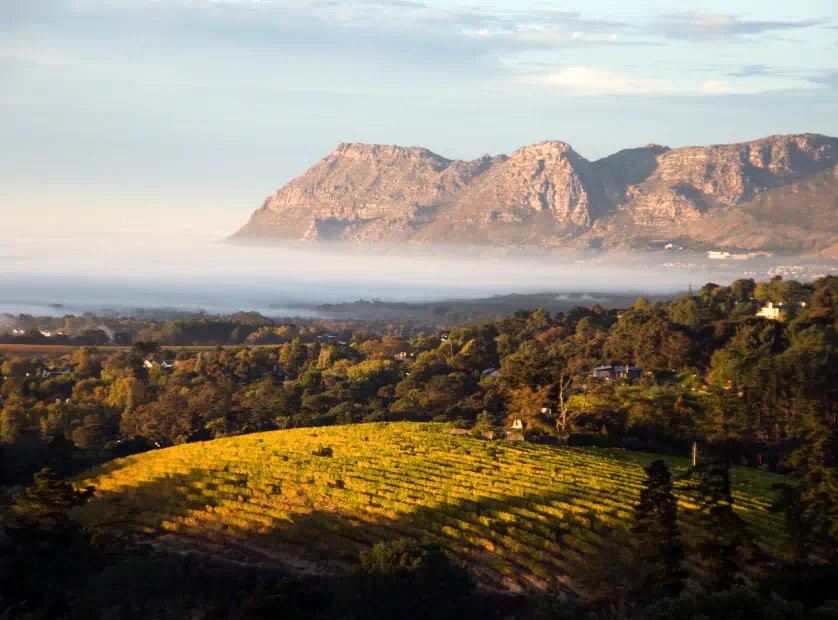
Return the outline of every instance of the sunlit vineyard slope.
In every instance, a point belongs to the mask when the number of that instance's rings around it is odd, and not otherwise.
[[[528,443],[492,442],[448,435],[437,425],[394,423],[286,430],[183,445],[110,462],[86,474],[79,482],[97,486],[97,497],[80,515],[88,523],[118,522],[141,531],[174,533],[186,540],[209,540],[218,548],[244,546],[318,565],[344,566],[357,560],[358,552],[379,540],[406,536],[437,539],[471,567],[484,584],[511,589],[555,587],[574,588],[573,570],[598,550],[614,528],[628,525],[645,475],[641,467],[657,457],[616,450],[550,447]],[[751,470],[734,470],[734,494],[738,509],[765,551],[773,552],[783,537],[780,516],[769,512],[772,486],[780,477]],[[696,533],[695,506],[681,493],[681,526],[687,540]],[[687,468],[685,460],[667,459],[676,476]]]

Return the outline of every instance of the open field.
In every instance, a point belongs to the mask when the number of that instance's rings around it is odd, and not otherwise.
[[[140,531],[173,533],[237,547],[243,545],[314,564],[345,566],[376,541],[406,536],[435,538],[468,564],[485,585],[514,590],[553,587],[576,589],[571,573],[601,547],[614,528],[629,525],[645,475],[641,467],[660,457],[617,450],[553,447],[527,443],[491,442],[446,434],[438,424],[379,423],[278,431],[183,445],[109,462],[84,474],[76,482],[97,486],[97,497],[80,512],[80,518],[89,524],[118,522]],[[737,508],[765,552],[776,553],[783,539],[781,516],[768,511],[773,497],[771,486],[783,477],[737,467],[732,475]],[[679,491],[680,518],[685,540],[696,534],[696,506]],[[685,459],[667,459],[675,477],[688,467]]]
[[[42,345],[20,344],[0,344],[0,355],[24,357],[57,356],[69,355],[81,347],[81,345]],[[216,350],[218,345],[182,345],[172,346],[163,344],[161,348],[176,351],[197,351]],[[94,347],[104,353],[112,353],[129,350],[130,346],[107,345]],[[240,349],[245,347],[250,349],[267,348],[277,349],[282,345],[223,345],[223,349]]]
[[[72,353],[80,347],[67,345],[37,345],[15,344],[0,344],[0,354],[11,355],[22,357],[55,356],[60,356]],[[100,350],[117,349],[120,347],[100,347]]]

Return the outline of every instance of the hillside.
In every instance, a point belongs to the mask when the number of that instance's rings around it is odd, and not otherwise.
[[[672,149],[657,145],[625,150],[592,163],[564,142],[548,141],[518,149],[511,155],[485,156],[473,161],[449,160],[423,148],[343,143],[324,159],[270,196],[230,240],[237,241],[295,240],[401,244],[447,243],[502,246],[644,248],[646,240],[690,237],[699,245],[820,252],[836,244],[833,236],[826,235],[809,216],[796,217],[816,210],[835,217],[833,171],[838,161],[838,139],[812,134],[774,136],[746,143]],[[765,196],[773,192],[774,220],[779,214],[783,226],[763,226],[763,220],[749,213],[765,210]]]
[[[97,497],[79,514],[86,523],[121,522],[147,532],[176,533],[159,539],[174,544],[201,540],[215,544],[217,553],[225,549],[280,561],[314,573],[340,572],[357,560],[359,551],[382,539],[432,536],[471,566],[484,585],[511,590],[556,586],[574,590],[573,570],[592,556],[615,527],[628,524],[644,475],[641,467],[657,457],[615,450],[550,447],[528,443],[489,442],[446,434],[439,425],[406,423],[373,424],[278,431],[177,446],[113,461],[88,472],[79,482],[97,486]],[[762,547],[771,553],[783,538],[781,516],[769,512],[771,485],[781,477],[738,468],[733,475],[735,501]],[[688,540],[695,530],[694,506],[682,495],[681,527]],[[677,475],[687,464],[681,459],[667,459]]]

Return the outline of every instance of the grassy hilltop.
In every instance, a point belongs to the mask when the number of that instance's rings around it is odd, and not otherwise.
[[[489,442],[446,434],[438,424],[379,423],[321,428],[307,428],[263,433],[182,445],[110,462],[84,474],[78,482],[97,486],[97,497],[79,514],[88,524],[118,521],[143,531],[175,534],[167,540],[202,541],[216,549],[246,549],[322,570],[338,570],[357,560],[358,552],[379,540],[430,536],[443,544],[472,568],[483,584],[513,590],[556,586],[574,589],[573,569],[590,559],[619,526],[630,526],[632,511],[645,476],[642,467],[659,456],[601,449],[552,447],[525,443]],[[770,486],[782,477],[737,467],[732,473],[736,507],[765,552],[776,553],[783,539],[781,516],[768,511],[774,495]],[[696,506],[679,491],[681,528],[687,542],[696,534]],[[685,459],[666,459],[676,478],[689,465]]]

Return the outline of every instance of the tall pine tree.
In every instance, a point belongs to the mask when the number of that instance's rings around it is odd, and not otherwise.
[[[659,460],[653,462],[645,470],[647,477],[644,487],[641,491],[639,502],[635,509],[634,522],[632,529],[634,544],[645,574],[643,582],[643,598],[655,598],[661,596],[677,596],[683,588],[684,574],[682,563],[685,555],[677,522],[677,501],[674,495],[672,477],[665,463]]]
[[[833,563],[838,561],[838,421],[835,416],[826,413],[820,405],[813,404],[807,413],[802,438],[804,444],[790,456],[789,465],[795,469],[800,479],[796,489],[789,489],[784,494],[785,503],[781,504],[786,513],[786,528],[792,539],[799,558],[807,556],[812,559]]]
[[[709,461],[698,465],[690,470],[689,476],[700,507],[700,516],[703,528],[702,539],[698,546],[703,568],[705,586],[712,591],[727,590],[736,584],[737,576],[748,555],[754,548],[744,522],[735,514],[730,477],[730,464],[726,461]]]

